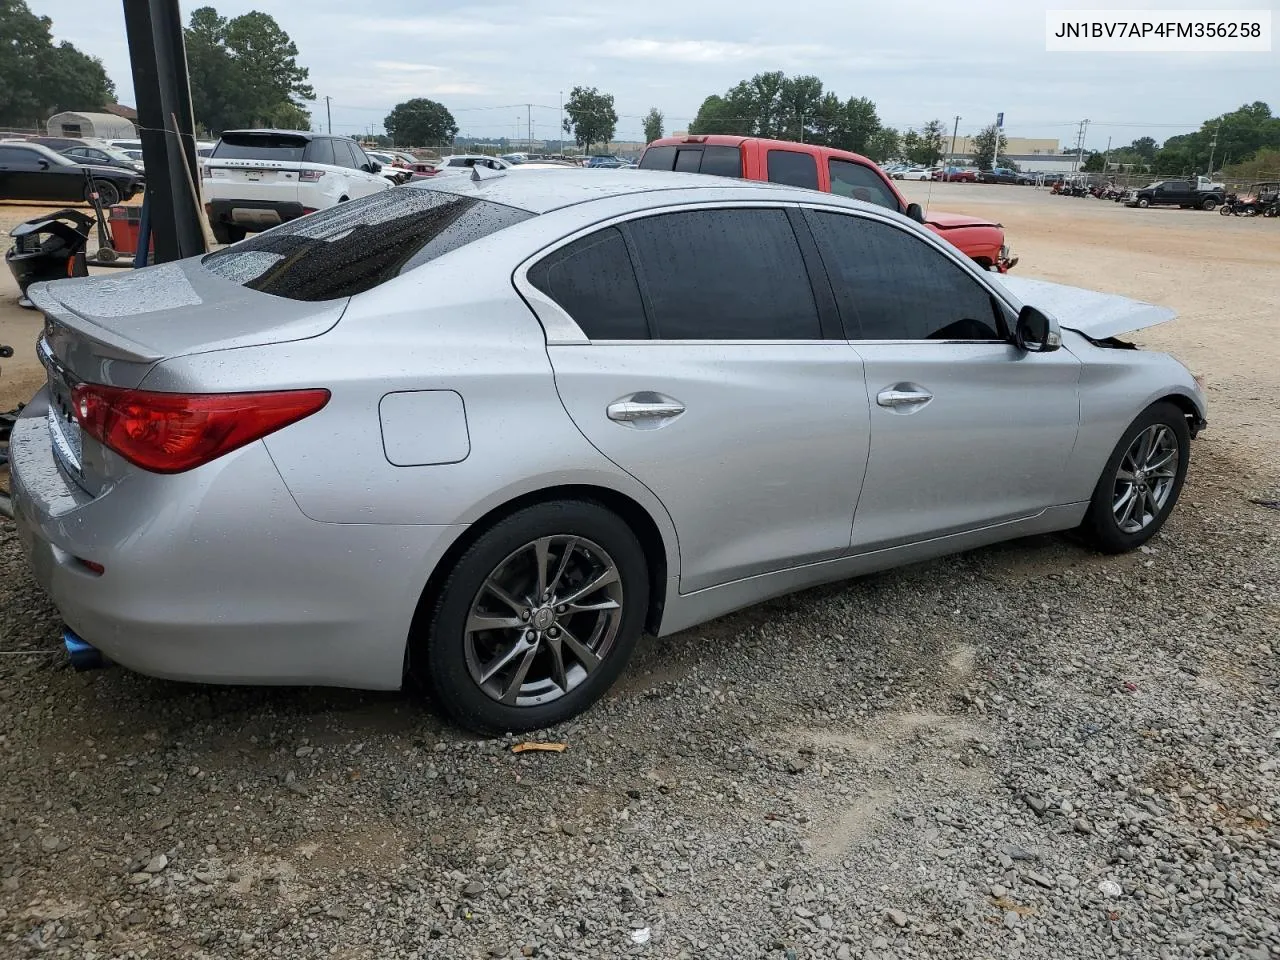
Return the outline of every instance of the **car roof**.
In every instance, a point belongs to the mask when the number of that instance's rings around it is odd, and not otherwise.
[[[829,146],[741,135],[708,134],[704,135],[671,136],[659,139],[648,144],[648,148],[659,146],[739,146],[745,142],[755,142],[766,148],[808,153],[815,156],[832,157],[839,159],[849,158],[863,164],[873,164],[873,161],[861,154]]]
[[[589,171],[578,168],[567,168],[562,170],[530,170],[480,178],[460,176],[415,182],[400,188],[442,191],[489,201],[539,214],[578,204],[610,198],[667,191],[703,191],[720,199],[753,199],[819,203],[887,213],[884,207],[831,194],[779,184],[697,174],[638,169]]]

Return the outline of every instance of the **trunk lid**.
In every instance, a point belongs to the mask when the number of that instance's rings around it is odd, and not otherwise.
[[[1074,330],[1094,339],[1102,339],[1164,323],[1176,317],[1176,312],[1169,308],[1121,296],[1050,282],[1005,274],[989,279],[1004,286],[1013,297],[1025,305],[1031,305],[1054,316],[1062,327]]]
[[[300,162],[259,159],[223,159],[214,157],[206,160],[204,166],[206,178],[230,184],[238,183],[298,185],[301,167]]]

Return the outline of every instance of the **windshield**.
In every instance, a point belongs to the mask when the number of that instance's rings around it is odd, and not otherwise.
[[[283,225],[206,256],[202,265],[215,275],[265,293],[296,300],[319,301],[351,296],[379,286],[388,280],[444,254],[533,216],[524,210],[442,191],[408,187],[345,203]]]

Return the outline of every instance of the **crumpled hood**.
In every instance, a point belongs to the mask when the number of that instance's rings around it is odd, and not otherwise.
[[[942,230],[954,229],[963,227],[982,226],[997,227],[1001,226],[994,221],[969,215],[940,212],[928,212],[925,216],[926,223],[933,225]]]
[[[1176,318],[1176,312],[1169,308],[1129,298],[1041,280],[1003,274],[989,278],[1004,286],[1013,297],[1025,305],[1031,305],[1055,317],[1061,326],[1077,331],[1097,340],[1157,325]]]

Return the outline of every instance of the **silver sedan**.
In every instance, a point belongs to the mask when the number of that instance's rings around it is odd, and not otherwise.
[[[553,724],[583,711],[615,682],[644,631],[665,635],[786,592],[1023,535],[1073,529],[1103,552],[1130,551],[1156,534],[1176,504],[1206,407],[1195,378],[1172,357],[1133,348],[1115,335],[1171,318],[1170,310],[1122,298],[987,273],[913,222],[879,207],[799,189],[653,171],[484,173],[393,190],[306,217],[208,255],[119,277],[59,281],[30,288],[47,321],[38,348],[49,378],[11,433],[12,486],[18,528],[36,575],[65,620],[67,644],[149,674],[186,680],[395,688],[417,679],[460,725],[508,732]]]

